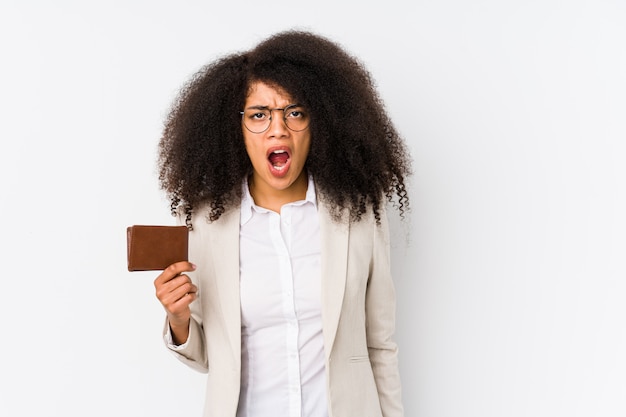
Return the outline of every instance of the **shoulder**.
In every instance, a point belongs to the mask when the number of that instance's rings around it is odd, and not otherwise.
[[[218,229],[233,222],[239,222],[240,212],[240,205],[238,204],[225,210],[217,220],[211,220],[211,216],[212,210],[210,204],[203,204],[190,210],[184,206],[179,206],[173,214],[176,218],[177,224],[191,226],[191,231],[199,231],[207,229]]]
[[[354,205],[349,205],[345,207],[338,206],[332,201],[326,198],[322,195],[318,196],[318,206],[320,215],[329,219],[336,224],[340,224],[347,225],[351,228],[359,226],[363,227],[380,226],[386,227],[387,219],[387,209],[384,203],[376,210],[373,204],[367,204],[364,212],[357,215],[357,209]]]

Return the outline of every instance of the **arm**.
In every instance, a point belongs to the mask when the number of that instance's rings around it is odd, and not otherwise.
[[[183,272],[195,270],[195,265],[187,262],[180,262],[170,265],[155,281],[157,296],[167,312],[163,334],[166,345],[179,360],[194,369],[205,374],[208,370],[208,362],[206,353],[200,312],[201,308],[198,301],[199,289],[188,275],[182,275],[179,271]],[[179,275],[173,275],[176,271]]]
[[[182,273],[195,270],[195,265],[188,262],[178,262],[169,266],[155,279],[154,283],[157,297],[166,310],[169,326],[174,344],[179,345],[186,343],[189,336],[189,331],[191,316],[191,311],[189,306],[197,297],[197,287],[193,284],[188,276]]]

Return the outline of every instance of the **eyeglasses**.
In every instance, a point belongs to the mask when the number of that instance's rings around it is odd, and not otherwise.
[[[296,104],[291,104],[283,108],[253,107],[246,109],[241,112],[243,123],[247,130],[253,133],[263,133],[269,128],[272,120],[272,111],[283,111],[283,120],[288,128],[293,131],[299,132],[304,130],[308,127],[310,120],[309,114],[303,106]]]

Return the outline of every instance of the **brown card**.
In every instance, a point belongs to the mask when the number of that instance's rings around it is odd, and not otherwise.
[[[127,251],[128,271],[135,271],[163,270],[172,263],[188,260],[188,228],[185,226],[165,226],[135,225],[127,228]]]

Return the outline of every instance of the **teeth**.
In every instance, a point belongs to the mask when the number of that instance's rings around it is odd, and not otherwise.
[[[272,152],[278,154],[285,153],[287,152],[285,150],[277,150],[275,151]]]
[[[274,169],[279,170],[277,171],[281,171],[285,168],[284,164],[283,166],[279,166],[273,165]]]

